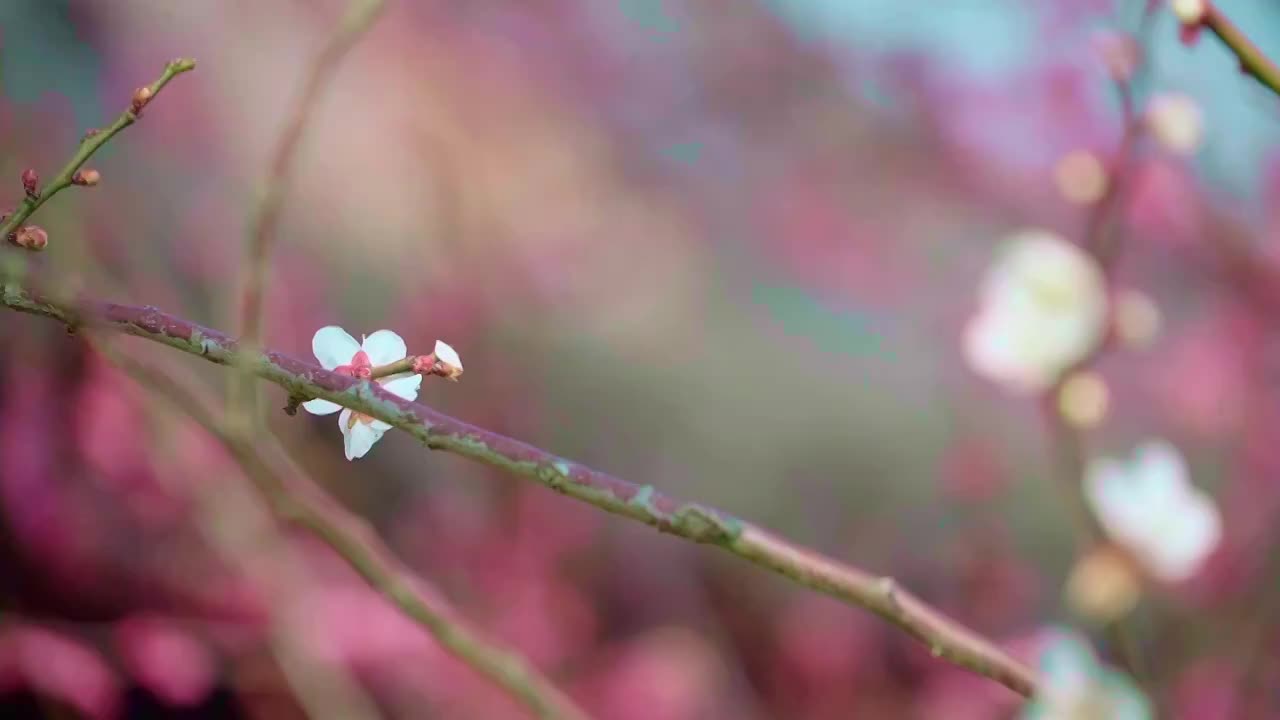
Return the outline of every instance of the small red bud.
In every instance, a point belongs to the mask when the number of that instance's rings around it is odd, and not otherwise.
[[[415,356],[412,362],[412,371],[416,374],[430,374],[434,367],[436,360],[434,354],[422,356],[423,355]]]
[[[21,180],[24,191],[30,197],[36,197],[38,194],[39,175],[34,169],[28,168],[21,173]]]
[[[1193,48],[1198,41],[1204,25],[1197,24],[1191,25],[1185,24],[1179,26],[1179,38],[1182,44],[1189,48]]]
[[[82,138],[82,142],[86,141],[90,139],[99,134],[102,130],[95,128],[91,128],[86,132]]]
[[[48,243],[48,236],[46,231],[38,226],[32,225],[28,225],[20,228],[9,237],[13,244],[31,251],[39,251],[44,249]]]
[[[98,170],[92,169],[83,169],[76,172],[72,178],[72,183],[76,185],[91,187],[96,185],[100,182],[101,176]]]
[[[131,106],[134,113],[138,113],[143,109],[153,96],[153,91],[148,87],[140,87],[135,92],[132,98]]]

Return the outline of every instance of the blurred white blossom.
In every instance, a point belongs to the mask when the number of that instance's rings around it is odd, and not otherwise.
[[[336,326],[327,326],[317,331],[313,338],[313,351],[324,369],[342,372],[357,377],[369,377],[368,372],[372,367],[393,363],[406,357],[407,349],[404,340],[392,330],[380,330],[358,342],[341,328]],[[383,421],[353,411],[323,399],[316,399],[302,404],[305,410],[314,414],[325,415],[340,411],[339,427],[344,437],[344,449],[347,460],[363,457],[391,426]],[[422,380],[421,374],[391,376],[376,380],[388,391],[407,400],[415,400]]]
[[[1106,458],[1093,460],[1086,470],[1085,493],[1090,506],[1108,536],[1132,553],[1155,578],[1170,582],[1182,580],[1194,575],[1219,543],[1222,536],[1222,518],[1211,497],[1191,484],[1184,459],[1175,447],[1165,441],[1153,440],[1138,447],[1128,463]]]
[[[1191,155],[1197,151],[1203,138],[1203,123],[1201,110],[1195,100],[1184,94],[1170,93],[1155,96],[1150,100],[1146,115],[1146,123],[1152,134],[1160,144],[1170,151],[1180,155]]]
[[[1042,680],[1040,691],[1024,708],[1021,716],[1022,720],[1149,720],[1154,717],[1150,703],[1126,676],[1100,665],[1087,641],[1076,632],[1054,629],[1040,654],[1039,664]]]
[[[963,348],[969,365],[977,372],[1020,392],[1039,392],[1051,386],[1065,370],[1084,358],[1105,336],[1107,317],[1107,297],[1103,274],[1092,258],[1077,246],[1046,230],[1027,230],[1014,235],[999,253],[982,284],[979,311],[966,328]]]

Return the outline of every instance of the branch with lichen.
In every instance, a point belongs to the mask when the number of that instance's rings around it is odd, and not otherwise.
[[[349,513],[308,479],[307,473],[284,452],[274,453],[274,461],[258,449],[261,443],[247,441],[217,421],[215,414],[188,388],[159,369],[136,362],[110,351],[107,358],[143,387],[186,415],[220,441],[234,458],[277,516],[314,534],[339,555],[372,586],[412,620],[426,629],[446,651],[490,680],[542,719],[587,720],[584,712],[518,654],[488,641],[443,599],[427,591],[422,582],[397,559],[365,522]]]
[[[1021,696],[1033,695],[1038,679],[1029,668],[979,635],[941,614],[890,579],[856,569],[789,541],[727,513],[699,503],[681,501],[646,485],[640,486],[491,431],[473,426],[421,404],[397,398],[371,380],[329,371],[276,352],[245,352],[233,338],[150,307],[129,306],[86,298],[65,302],[42,296],[11,281],[0,285],[0,304],[14,310],[57,320],[73,331],[80,328],[112,330],[153,341],[222,365],[232,365],[242,356],[243,367],[256,376],[281,386],[293,397],[322,398],[380,420],[408,433],[431,450],[444,450],[513,473],[582,502],[694,542],[713,545],[805,586],[875,613],[928,646],[933,655],[1001,683]]]
[[[0,236],[12,243],[30,250],[42,250],[48,241],[41,229],[24,225],[25,221],[50,198],[71,185],[91,186],[99,183],[100,175],[96,170],[81,168],[95,153],[118,133],[138,120],[147,104],[176,76],[195,68],[195,60],[187,58],[179,58],[167,63],[161,76],[153,84],[136,89],[127,109],[110,125],[101,129],[90,130],[81,141],[75,154],[53,179],[41,189],[38,174],[30,168],[22,173],[22,180],[25,196],[20,205],[4,217],[0,227]]]
[[[1280,68],[1233,22],[1211,0],[1172,0],[1171,5],[1181,25],[1182,37],[1186,40],[1194,40],[1202,29],[1209,29],[1237,58],[1242,72],[1252,76],[1260,83],[1274,93],[1280,96]]]

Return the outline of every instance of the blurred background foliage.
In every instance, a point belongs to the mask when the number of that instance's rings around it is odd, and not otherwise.
[[[357,334],[391,327],[422,353],[441,337],[461,352],[468,371],[460,385],[426,382],[420,399],[446,412],[619,475],[738,513],[839,558],[893,576],[982,633],[1015,644],[1049,622],[1073,622],[1060,592],[1072,559],[1070,526],[1050,482],[1049,452],[1037,404],[1007,395],[966,369],[958,340],[994,246],[1013,230],[1042,225],[1078,240],[1089,211],[1062,198],[1053,168],[1070,150],[1113,151],[1122,128],[1111,82],[1094,46],[1098,32],[1135,29],[1141,0],[955,0],[943,3],[866,0],[416,2],[395,2],[344,64],[311,124],[273,260],[266,337],[271,348],[308,359],[314,329],[336,323]],[[1004,689],[931,660],[926,650],[863,613],[799,591],[730,558],[667,538],[392,433],[363,461],[346,463],[331,419],[274,414],[269,423],[331,492],[374,523],[402,556],[494,635],[519,648],[603,718],[806,717],[1005,718],[1016,705]],[[255,631],[261,602],[242,572],[215,557],[191,525],[191,487],[215,487],[236,467],[185,420],[151,417],[139,391],[54,324],[11,314],[0,318],[0,482],[7,539],[2,580],[11,611],[4,682],[57,697],[87,715],[197,704],[279,718],[298,712]],[[14,204],[25,166],[53,175],[86,129],[104,124],[173,56],[200,60],[94,161],[103,184],[57,197],[39,216],[52,240],[31,271],[122,302],[149,304],[231,332],[245,216],[290,102],[343,7],[337,0],[170,2],[162,0],[22,0],[0,3],[0,175]],[[1252,597],[1276,577],[1264,565],[1276,516],[1276,350],[1267,319],[1241,300],[1205,237],[1228,233],[1278,261],[1280,109],[1214,41],[1181,46],[1173,18],[1162,11],[1151,37],[1152,89],[1190,93],[1204,112],[1205,145],[1193,160],[1144,149],[1124,218],[1120,282],[1152,295],[1163,313],[1161,336],[1149,350],[1112,354],[1099,366],[1112,391],[1111,415],[1089,438],[1091,452],[1122,453],[1149,435],[1174,439],[1229,518],[1228,542],[1213,566],[1186,587],[1154,593],[1139,614],[1158,680],[1187,713],[1231,708],[1232,639],[1255,632]],[[520,714],[385,606],[321,549],[297,537],[318,580],[308,606],[319,653],[355,673],[391,716],[486,718]],[[1280,49],[1280,10],[1261,0],[1220,2],[1261,46]],[[135,341],[129,350],[220,389],[224,371]],[[61,642],[72,681],[43,680],[10,656],[27,646],[57,656]]]

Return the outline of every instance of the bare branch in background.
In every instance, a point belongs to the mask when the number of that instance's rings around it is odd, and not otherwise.
[[[385,5],[384,0],[353,0],[339,25],[311,67],[301,93],[281,134],[252,212],[246,243],[246,255],[243,261],[244,275],[240,298],[240,326],[242,342],[247,351],[261,343],[264,288],[270,264],[270,251],[275,238],[281,210],[290,185],[298,151],[318,102],[344,57],[376,19]],[[238,374],[233,380],[231,412],[233,416],[243,415],[239,421],[251,420],[255,424],[260,415],[255,384],[244,374]]]
[[[496,684],[540,718],[564,720],[585,720],[587,715],[519,655],[486,639],[397,559],[365,522],[347,512],[310,480],[298,464],[279,451],[270,459],[257,448],[264,443],[245,441],[216,420],[216,416],[196,395],[162,371],[112,353],[109,360],[130,375],[145,390],[151,391],[215,436],[239,463],[275,513],[284,520],[305,528],[334,550],[373,587],[411,619],[426,629],[449,653]]]

